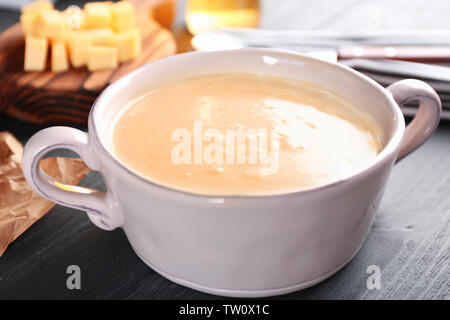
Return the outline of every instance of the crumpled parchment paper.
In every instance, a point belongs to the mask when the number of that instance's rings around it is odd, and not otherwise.
[[[11,134],[7,132],[0,132],[0,258],[8,246],[35,222],[47,213],[55,204],[41,197],[34,192],[25,180],[22,171],[21,163],[23,148],[20,142]],[[76,185],[83,179],[90,170],[80,159],[62,158],[48,158],[41,161],[41,168],[57,181],[65,184]]]

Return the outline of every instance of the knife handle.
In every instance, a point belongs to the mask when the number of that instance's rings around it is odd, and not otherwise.
[[[402,60],[420,62],[450,62],[450,46],[342,46],[338,48],[338,59],[342,60],[359,58],[370,59],[383,59]]]

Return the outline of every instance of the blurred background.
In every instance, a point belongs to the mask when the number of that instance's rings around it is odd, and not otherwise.
[[[384,86],[404,78],[415,78],[427,81],[439,94],[444,106],[443,119],[450,119],[450,70],[447,66],[450,61],[450,20],[446,17],[450,9],[450,1],[437,0],[296,0],[135,0],[149,3],[148,15],[172,33],[175,39],[178,53],[194,50],[206,50],[227,49],[251,46],[273,47],[303,52],[332,61],[338,61],[366,74]],[[18,22],[21,6],[31,0],[0,0],[0,20],[3,28]],[[64,9],[71,5],[83,6],[86,1],[68,0],[53,0],[57,9]],[[403,111],[408,116],[414,115],[417,106],[410,104]]]
[[[230,19],[220,18],[216,20],[238,27],[246,27],[257,26],[264,29],[279,30],[293,29],[308,30],[337,30],[350,32],[370,30],[409,30],[413,29],[430,30],[450,29],[450,21],[447,17],[450,7],[450,2],[443,0],[306,0],[289,1],[285,0],[150,0],[148,1],[157,4],[166,4],[166,11],[161,13],[166,21],[171,21],[171,7],[175,10],[175,20],[173,26],[179,27],[184,26],[186,9],[190,6],[194,14],[200,12],[221,15],[216,12],[221,12]],[[1,18],[3,23],[18,21],[20,7],[32,1],[28,0],[0,0]],[[87,1],[73,0],[52,0],[56,7],[63,8],[73,4],[82,6]],[[234,14],[229,13],[234,10]]]

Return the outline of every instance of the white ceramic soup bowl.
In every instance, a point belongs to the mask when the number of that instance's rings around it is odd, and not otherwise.
[[[104,230],[123,228],[134,250],[143,261],[161,275],[179,284],[213,294],[240,297],[258,297],[284,294],[313,285],[331,276],[344,266],[357,253],[369,231],[391,170],[395,163],[417,148],[432,134],[439,122],[441,105],[437,94],[425,83],[415,80],[403,80],[385,89],[365,76],[344,66],[319,60],[296,53],[265,49],[242,49],[242,50],[188,53],[165,58],[142,67],[115,82],[106,89],[96,101],[89,116],[89,133],[67,127],[51,127],[38,132],[26,144],[23,156],[23,171],[28,182],[38,194],[56,203],[86,211],[93,223]],[[348,178],[311,190],[268,196],[211,196],[194,194],[164,187],[143,178],[118,160],[111,151],[110,134],[114,116],[133,99],[163,85],[195,76],[219,73],[260,73],[303,80],[331,90],[365,111],[372,117],[380,129],[383,148],[373,163]],[[106,193],[78,187],[72,189],[57,183],[39,168],[39,162],[46,153],[57,148],[69,149],[77,152],[88,166],[102,174],[107,187]],[[420,111],[406,129],[404,119],[399,106],[411,100],[419,100]],[[158,134],[150,129],[143,134]]]

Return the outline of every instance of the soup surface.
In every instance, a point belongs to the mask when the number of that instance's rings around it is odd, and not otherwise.
[[[331,183],[351,175],[369,164],[381,150],[376,126],[370,118],[347,101],[333,93],[311,84],[294,80],[263,75],[237,74],[222,74],[192,78],[161,87],[138,98],[116,116],[110,137],[114,155],[126,166],[141,176],[158,184],[188,192],[212,195],[249,195],[282,193],[308,189]]]

